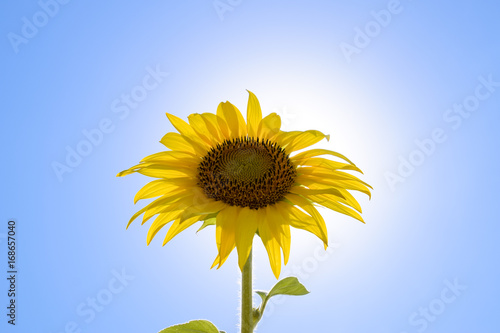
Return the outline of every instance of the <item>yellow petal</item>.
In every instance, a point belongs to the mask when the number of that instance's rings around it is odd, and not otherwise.
[[[256,96],[251,92],[247,90],[249,94],[247,109],[247,129],[249,137],[257,138],[257,132],[259,124],[262,119],[262,113],[261,109],[260,104]]]
[[[326,246],[328,244],[328,240],[327,235],[326,226],[319,223],[312,217],[302,211],[296,207],[283,203],[290,206],[287,210],[288,218],[288,222],[292,227],[310,232],[316,236],[323,241]]]
[[[197,169],[201,160],[201,159],[197,157],[195,158],[191,158],[187,159],[185,158],[173,160],[164,161],[159,158],[152,160],[146,163],[155,164],[159,164],[171,167],[175,167],[177,169],[181,168],[195,170]]]
[[[211,267],[211,269],[217,265],[221,264],[220,263],[220,256],[221,255],[217,254],[216,258],[213,263]]]
[[[122,177],[133,173],[137,171],[136,170],[134,167],[134,169],[130,168],[132,169],[127,169],[120,172],[115,176],[118,177]]]
[[[203,215],[199,216],[195,216],[180,223],[180,219],[176,219],[172,225],[169,229],[165,238],[163,242],[163,245],[167,244],[171,239],[184,230],[191,226],[195,223],[204,219],[206,215]]]
[[[302,133],[304,132],[300,131],[290,131],[284,132],[286,131],[281,131],[276,135],[275,139],[281,147],[285,147],[291,143],[295,137],[296,137]]]
[[[187,208],[181,215],[181,220],[187,219],[191,217],[191,216],[204,214],[209,215],[207,214],[217,213],[223,209],[228,205],[221,201],[216,201],[212,199],[207,198],[204,194],[199,194],[201,195],[195,197],[196,201],[192,206]]]
[[[247,207],[241,209],[238,219],[236,230],[235,242],[238,253],[238,263],[241,270],[242,270],[249,256],[250,252],[252,248],[253,239],[259,225],[258,218],[257,210],[251,209]]]
[[[167,163],[173,161],[182,161],[189,164],[194,163],[199,163],[199,158],[192,154],[184,151],[163,151],[144,157],[140,162],[146,163],[161,162]]]
[[[300,164],[299,162],[302,160],[317,156],[326,155],[331,155],[342,159],[348,162],[349,164],[354,165],[349,159],[343,155],[339,153],[330,150],[324,149],[313,149],[299,153],[291,158],[294,162],[298,162],[295,164]]]
[[[144,212],[149,212],[150,217],[160,212],[164,209],[169,208],[170,203],[171,205],[172,200],[182,201],[182,199],[179,199],[176,195],[174,200],[172,197],[167,196],[163,196],[161,197],[156,199],[143,208],[141,209],[132,216],[127,225],[127,229],[133,221]],[[143,220],[142,224],[143,224],[148,220],[143,218]],[[156,212],[153,214],[151,213]]]
[[[235,246],[235,240],[236,226],[238,222],[238,212],[241,207],[235,206],[228,206],[221,210],[218,214],[216,218],[216,242],[218,246],[219,254],[220,258],[219,267],[224,263]]]
[[[175,166],[196,168],[200,161],[200,158],[195,156],[195,149],[189,144],[177,133],[169,133],[169,135],[164,137],[166,140],[165,142],[170,145],[170,149],[180,148],[185,151],[165,151],[153,154],[146,157],[141,160],[141,163],[119,173],[117,176],[120,177],[136,172],[140,169],[152,164],[162,164]],[[186,149],[191,151],[189,152],[184,150]]]
[[[280,246],[277,240],[273,236],[268,226],[267,221],[267,217],[265,217],[265,210],[260,209],[262,210],[258,210],[259,214],[261,215],[259,227],[259,234],[265,247],[268,254],[271,267],[274,274],[278,280],[280,274],[281,268],[281,257]]]
[[[362,211],[362,209],[360,205],[357,200],[353,197],[351,193],[344,189],[339,189],[339,190],[342,194],[344,198],[345,199],[339,199],[338,201],[344,204],[352,207],[361,213]]]
[[[146,184],[146,185],[137,192],[134,198],[134,205],[138,201],[143,199],[147,199],[163,195],[170,194],[177,192],[178,193],[186,190],[178,185],[169,181],[167,182],[162,179],[159,180],[156,180]],[[191,180],[192,186],[194,186],[197,184]]]
[[[350,208],[340,203],[336,202],[332,200],[325,199],[324,197],[318,196],[310,196],[310,199],[325,207],[354,218],[364,223],[365,223],[363,219],[357,212]]]
[[[223,141],[223,136],[219,127],[218,120],[219,117],[214,114],[210,113],[203,113],[201,115],[206,125],[207,129],[211,135],[214,139],[213,141],[215,142],[219,142]]]
[[[183,161],[169,161],[168,163],[160,162],[150,163],[152,162],[145,163],[141,163],[119,173],[118,176],[122,176],[136,172],[140,173],[144,175],[156,178],[168,178],[172,177],[179,178],[192,177],[196,172],[198,166],[197,162],[196,164],[183,163]]]
[[[289,193],[284,197],[295,205],[299,206],[301,208],[311,216],[315,220],[321,236],[319,237],[325,242],[327,242],[327,230],[325,222],[322,216],[312,204],[306,199],[296,194]]]
[[[171,166],[159,164],[147,164],[143,167],[135,171],[146,176],[157,178],[183,178],[187,176],[195,176],[197,172],[195,168],[189,168],[178,166]]]
[[[296,161],[298,166],[313,166],[319,168],[323,168],[331,170],[353,170],[358,172],[363,173],[359,168],[351,164],[344,163],[338,162],[323,158],[309,158]]]
[[[300,167],[296,169],[299,175],[303,174],[304,175],[310,175],[316,177],[328,179],[343,180],[347,180],[361,183],[362,184],[369,188],[373,188],[369,184],[350,174],[342,171],[335,171],[327,169],[316,168],[310,167]]]
[[[238,138],[247,135],[246,130],[246,124],[244,119],[241,113],[234,105],[229,102],[221,102],[217,110],[217,115],[223,118],[227,124],[229,131],[229,138]]]
[[[371,198],[371,193],[369,188],[360,182],[353,181],[347,180],[333,179],[329,178],[327,179],[319,177],[308,175],[299,175],[296,179],[297,183],[307,186],[314,186],[318,185],[323,187],[327,186],[349,190],[356,190],[361,192],[367,195]]]
[[[285,266],[288,262],[290,253],[291,241],[290,225],[288,224],[283,224],[282,226],[281,241],[281,245],[283,253],[284,259]]]
[[[220,130],[221,135],[223,140],[228,140],[231,138],[231,134],[230,129],[227,122],[224,117],[223,110],[223,103],[221,102],[218,106],[216,116],[217,124]]]
[[[148,231],[147,238],[147,244],[148,246],[154,237],[158,232],[160,230],[167,224],[172,221],[178,218],[179,215],[181,214],[182,210],[173,210],[175,211],[170,211],[165,213],[159,214],[155,220],[153,222]]]
[[[352,207],[361,213],[361,207],[357,201],[347,190],[340,188],[335,188],[328,186],[323,186],[316,184],[310,184],[310,188],[306,188],[298,186],[292,187],[289,192],[301,195],[307,198],[312,195],[316,195],[328,200],[331,200],[335,202],[339,202]]]
[[[193,195],[187,191],[181,190],[184,192],[169,194],[161,197],[162,201],[158,206],[152,207],[145,211],[143,218],[142,224],[143,224],[155,215],[161,213],[179,209],[184,209],[192,204],[193,199]]]
[[[280,132],[281,120],[280,116],[275,113],[272,113],[267,116],[261,120],[258,127],[257,136],[258,137],[264,140],[271,139]]]
[[[189,123],[193,129],[199,137],[201,139],[207,144],[211,146],[214,144],[213,135],[207,127],[207,125],[202,115],[198,114],[192,114],[188,116]]]
[[[164,182],[161,180],[156,180],[149,183],[148,183],[139,190],[136,194],[134,198],[134,205],[138,200],[160,196],[165,193],[164,192],[165,186],[167,192],[171,189],[172,185]]]
[[[202,145],[206,145],[208,143],[206,143],[201,139],[190,125],[186,122],[180,118],[171,114],[167,113],[166,114],[168,118],[172,124],[178,131],[180,134],[189,139],[197,143]]]
[[[139,216],[145,212],[147,208],[147,206],[146,206],[135,213],[130,219],[126,227],[127,230],[128,228],[133,221]],[[150,203],[150,205],[157,201],[160,199],[156,199],[153,203]]]
[[[293,193],[304,196],[311,195],[325,194],[329,194],[337,196],[341,198],[344,198],[343,194],[341,193],[339,189],[333,188],[317,189],[313,189],[307,188],[300,186],[293,186],[288,192]]]
[[[117,176],[120,177],[137,172],[141,171],[144,168],[152,164],[150,163],[142,163],[142,162],[130,168],[120,172]]]
[[[324,134],[319,131],[313,130],[309,130],[307,131],[303,131],[283,132],[278,135],[277,140],[280,144],[286,151],[289,155],[292,152],[308,147],[320,141],[325,138],[329,141],[329,135]]]
[[[283,216],[276,207],[276,205],[269,205],[263,209],[266,209],[267,225],[272,235],[278,242],[280,246],[281,248],[282,246],[281,242],[282,238],[282,233],[283,231],[281,226],[283,223]]]
[[[185,152],[195,155],[198,151],[193,144],[189,141],[183,136],[177,133],[170,132],[163,136],[163,138],[159,141],[168,148],[174,151],[178,151]]]

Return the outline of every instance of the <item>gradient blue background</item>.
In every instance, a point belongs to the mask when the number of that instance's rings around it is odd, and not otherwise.
[[[320,145],[347,155],[365,171],[364,179],[374,186],[372,201],[359,195],[367,224],[324,210],[333,251],[327,256],[318,240],[303,231],[293,233],[291,260],[283,275],[295,273],[312,293],[299,298],[283,298],[272,304],[258,332],[410,333],[415,332],[499,332],[499,230],[498,220],[500,88],[496,88],[456,130],[443,117],[449,108],[474,94],[480,76],[500,82],[500,7],[496,1],[400,1],[400,11],[348,62],[341,50],[341,43],[353,44],[356,32],[374,20],[371,12],[387,9],[388,1],[234,1],[220,17],[211,0],[200,1],[92,2],[73,1],[59,5],[58,12],[15,52],[8,35],[21,33],[24,16],[30,21],[42,7],[35,1],[1,3],[2,106],[1,139],[3,161],[0,221],[0,331],[5,332],[45,332],[50,333],[73,332],[156,332],[167,326],[205,317],[227,332],[238,332],[239,274],[235,252],[219,271],[209,269],[216,255],[214,228],[195,234],[196,228],[188,229],[163,248],[161,235],[146,248],[147,227],[136,223],[124,230],[129,217],[143,205],[132,205],[135,192],[149,180],[140,174],[116,179],[116,173],[138,162],[144,156],[162,150],[159,138],[172,129],[164,114],[169,111],[185,119],[189,113],[215,112],[218,102],[229,100],[245,111],[248,88],[259,97],[264,113],[277,112],[283,116],[284,130],[318,129],[331,134],[331,141]],[[7,325],[6,238],[8,219],[17,220],[18,260],[17,326]],[[53,169],[53,162],[65,163],[67,145],[73,149],[86,138],[81,131],[95,129],[103,119],[110,119],[113,130],[60,181]],[[434,128],[441,128],[447,137],[404,181],[391,188],[385,174],[397,172],[400,156],[406,159],[418,148],[414,141],[429,139]],[[127,115],[113,112],[112,103],[142,84],[148,67],[170,73]],[[106,295],[117,271],[133,277],[93,318],[76,310],[90,298]],[[276,283],[260,241],[255,243],[255,289],[266,289]],[[424,307],[446,305],[434,319],[417,324],[410,319]],[[450,297],[447,282],[456,281],[467,289],[458,292],[452,303],[439,302],[443,292]]]

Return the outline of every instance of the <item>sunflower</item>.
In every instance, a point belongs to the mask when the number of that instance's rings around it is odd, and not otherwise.
[[[251,252],[254,235],[260,236],[268,254],[272,271],[277,279],[280,273],[283,253],[284,265],[288,261],[291,241],[290,227],[306,230],[320,238],[326,248],[328,244],[326,224],[315,206],[322,206],[352,217],[362,222],[361,207],[348,190],[357,190],[370,196],[370,186],[346,171],[362,171],[346,157],[334,151],[323,149],[302,150],[330,136],[315,130],[286,132],[280,130],[281,122],[279,115],[272,113],[263,118],[259,101],[253,93],[249,92],[246,122],[239,110],[229,102],[220,103],[215,114],[210,113],[192,114],[188,116],[189,123],[167,112],[167,117],[179,133],[169,132],[159,141],[169,149],[146,157],[139,164],[121,172],[116,176],[123,176],[136,172],[156,179],[147,184],[136,193],[134,201],[158,197],[131,217],[127,227],[140,215],[144,214],[142,224],[156,216],[149,229],[147,237],[147,245],[160,230],[172,221],[162,245],[168,243],[173,237],[199,221],[204,221],[202,227],[215,224],[218,254],[212,267],[222,265],[236,246],[239,266],[242,270]],[[334,160],[319,156],[333,156],[339,160]]]

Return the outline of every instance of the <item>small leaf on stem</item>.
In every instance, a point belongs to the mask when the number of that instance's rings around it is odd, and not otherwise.
[[[287,277],[287,278],[280,280],[271,290],[267,296],[267,298],[277,295],[295,295],[293,296],[305,295],[309,293],[305,287],[300,283],[296,277]]]
[[[287,295],[296,296],[305,295],[309,293],[305,287],[300,283],[296,277],[288,277],[281,280],[273,287],[269,293],[261,291],[255,291],[261,297],[262,301],[261,305],[258,309],[254,309],[256,314],[254,315],[255,325],[261,319],[268,301],[272,297],[278,295]]]
[[[176,325],[163,329],[158,333],[223,333],[223,331],[219,331],[212,323],[206,320],[194,320],[187,323]]]

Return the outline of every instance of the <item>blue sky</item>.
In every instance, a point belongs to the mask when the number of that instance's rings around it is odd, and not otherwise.
[[[136,224],[125,230],[129,217],[142,206],[133,204],[133,194],[149,180],[140,174],[116,179],[116,173],[138,162],[142,157],[161,150],[160,137],[173,130],[164,112],[185,118],[191,113],[214,112],[219,102],[228,100],[244,111],[249,88],[260,100],[264,114],[276,112],[282,116],[284,130],[318,129],[331,135],[331,140],[318,145],[345,154],[364,170],[364,179],[374,187],[372,200],[359,196],[366,224],[324,210],[332,246],[325,253],[319,240],[299,230],[293,233],[291,259],[281,276],[296,275],[311,292],[308,296],[275,299],[259,326],[259,332],[411,333],[416,332],[498,332],[499,272],[496,256],[500,250],[497,212],[499,177],[500,66],[500,8],[497,2],[439,1],[302,1],[222,0],[83,3],[75,1],[42,0],[0,4],[3,116],[0,133],[3,157],[0,231],[1,275],[7,277],[7,221],[16,220],[17,263],[16,327],[7,324],[8,281],[0,283],[2,332],[156,332],[165,327],[195,319],[208,319],[227,332],[238,332],[239,272],[235,253],[220,270],[209,270],[216,255],[214,228],[196,234],[192,227],[162,248],[160,237],[146,247],[147,226]],[[276,282],[261,243],[254,243],[255,289],[267,290]]]

